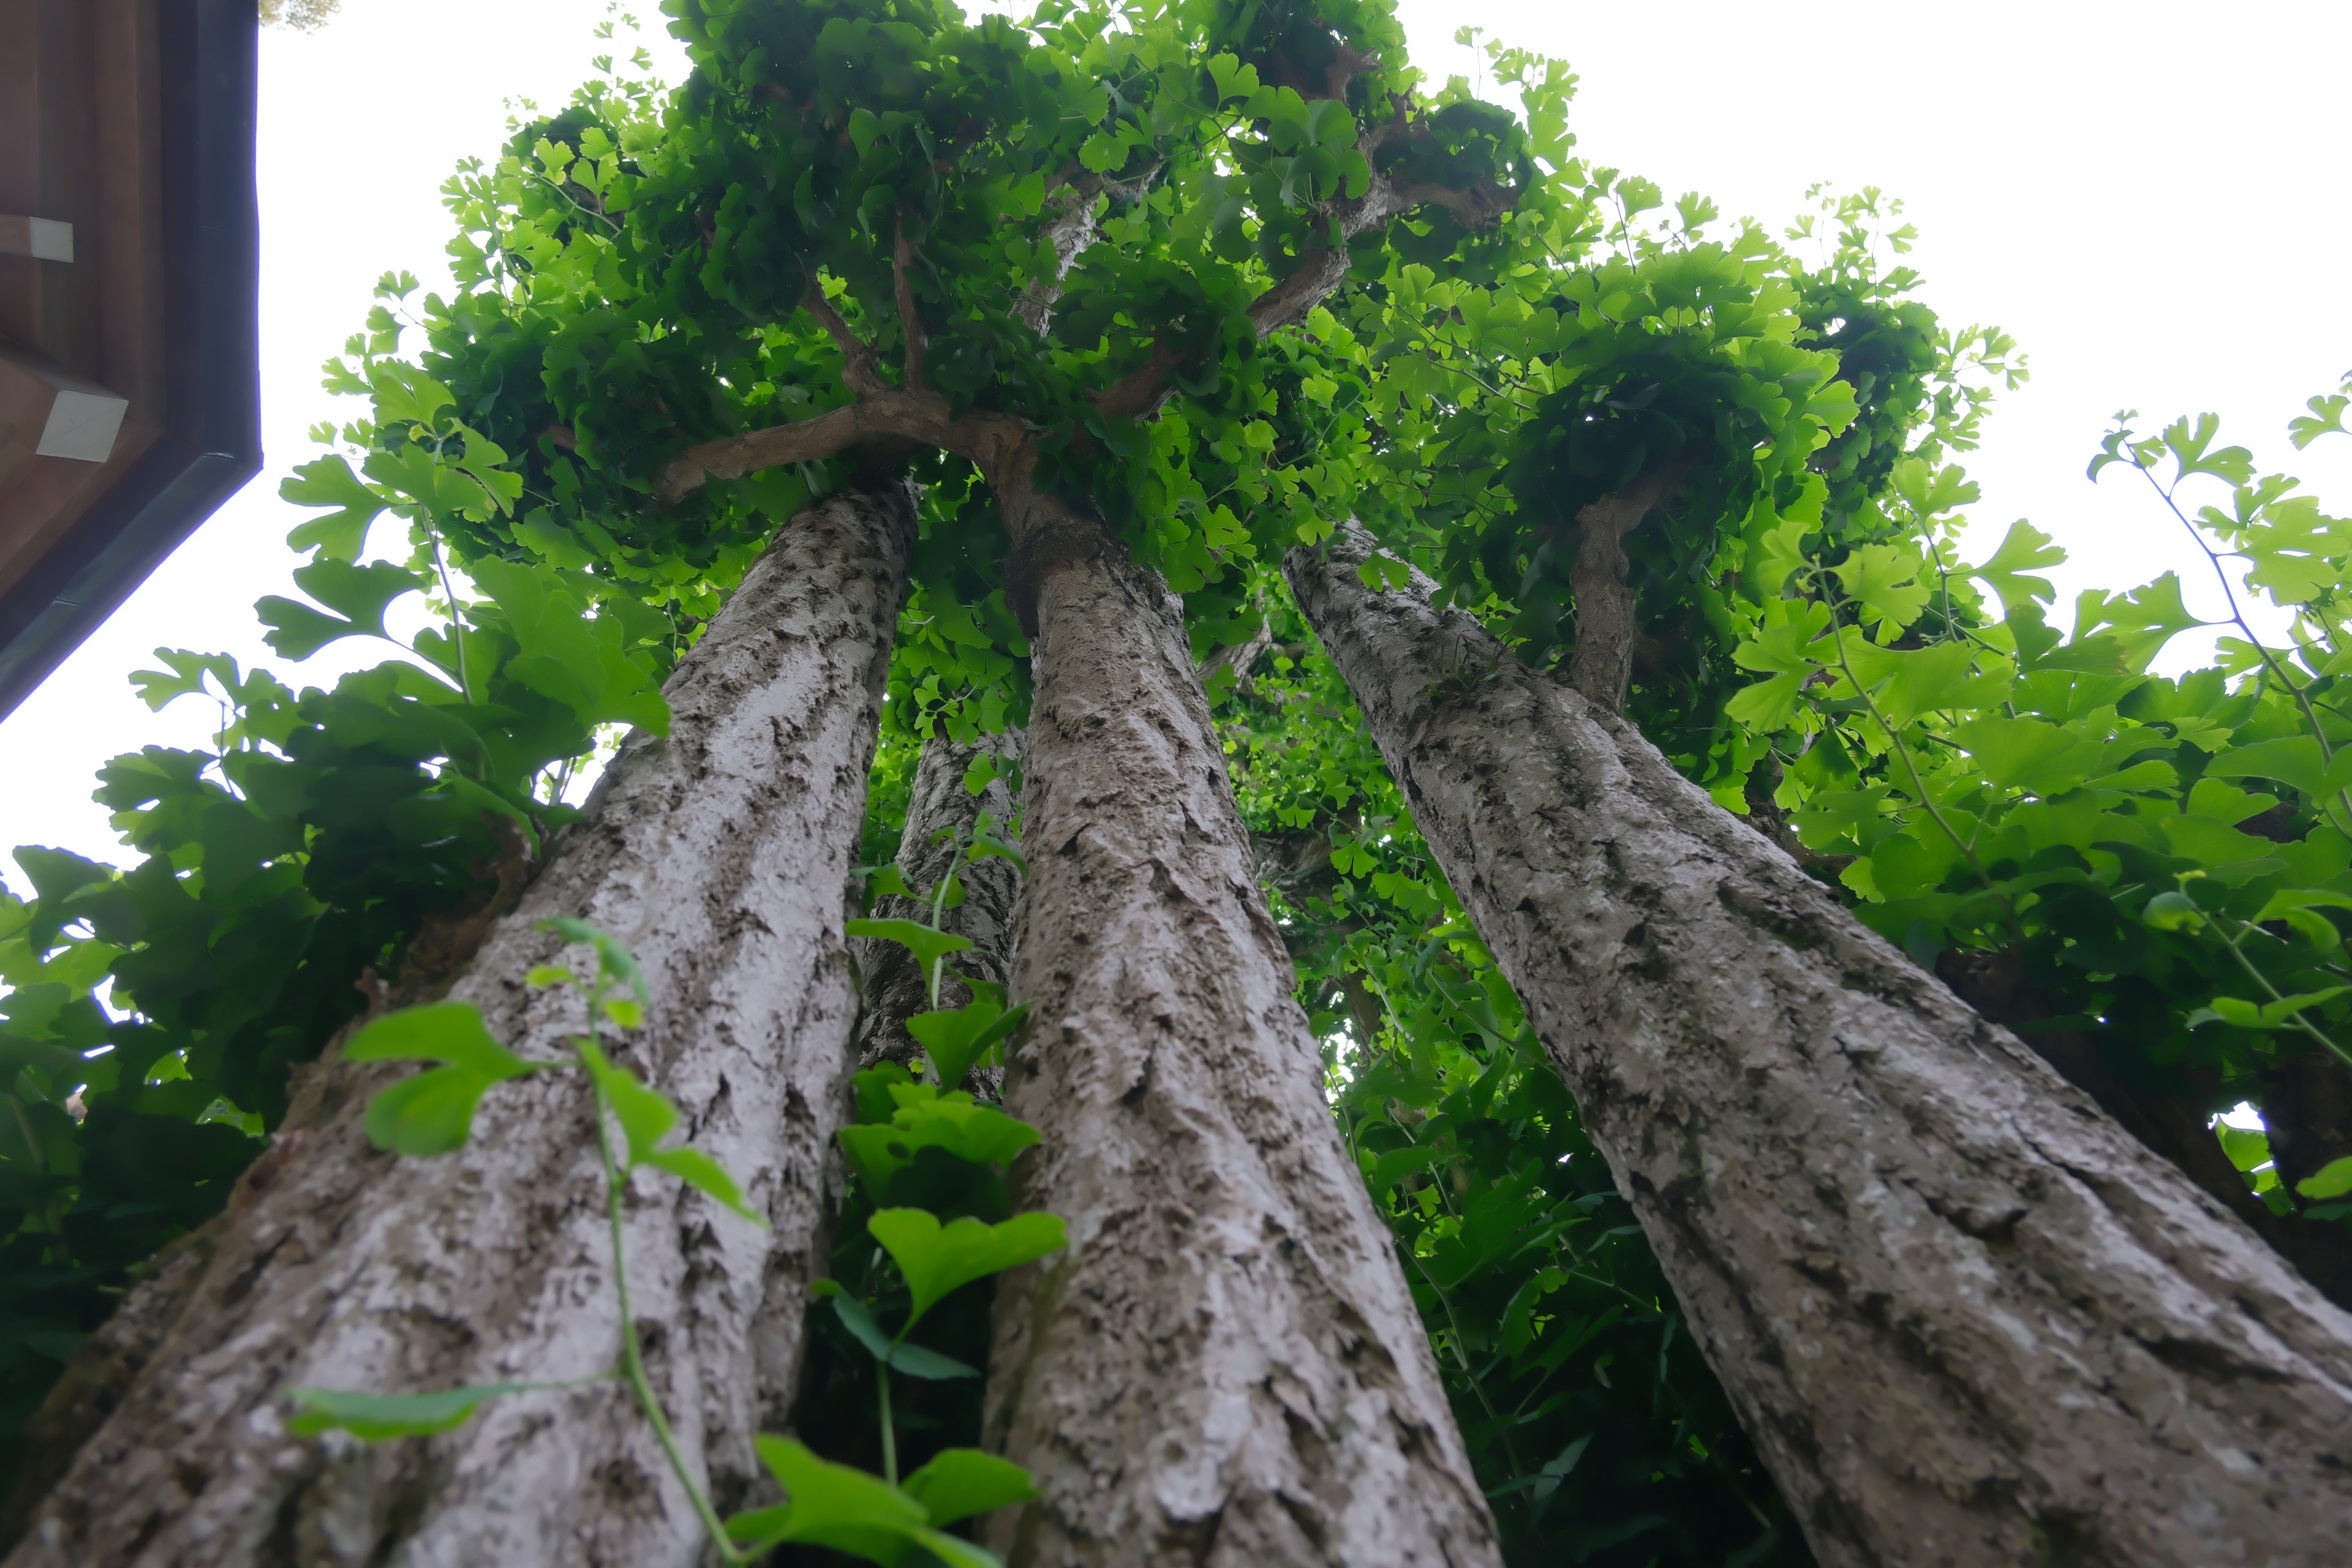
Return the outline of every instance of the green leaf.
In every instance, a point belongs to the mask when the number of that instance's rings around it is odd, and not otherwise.
[[[486,557],[468,563],[467,572],[502,610],[520,649],[507,666],[507,674],[526,687],[569,707],[583,724],[629,723],[656,735],[667,733],[669,713],[653,674],[629,658],[630,640],[618,614],[590,615],[585,592],[555,570]]]
[[[2215,1123],[2216,1136],[2235,1168],[2243,1173],[2250,1173],[2273,1162],[2265,1132],[2256,1130],[2240,1129],[2225,1121]]]
[[[370,525],[390,502],[359,478],[341,455],[331,455],[297,467],[279,488],[280,498],[297,506],[336,508],[330,515],[313,518],[297,526],[288,536],[288,545],[297,551],[319,550],[320,558],[352,563],[363,552]]]
[[[1740,689],[1727,702],[1725,711],[1732,719],[1760,733],[1772,733],[1785,727],[1793,716],[1801,695],[1805,673],[1790,672],[1772,677]]]
[[[1929,600],[1932,586],[1919,579],[1926,563],[1916,549],[1908,545],[1866,544],[1853,550],[1843,563],[1831,569],[1859,608],[1863,619],[1874,625],[1875,637],[1882,645],[1892,641],[1918,618]]]
[[[629,950],[619,941],[589,921],[573,917],[561,916],[541,920],[536,929],[561,935],[570,943],[591,945],[597,955],[603,978],[627,985],[642,1007],[649,1005],[649,992],[641,968]]]
[[[477,1008],[468,1002],[446,1002],[394,1012],[373,1021],[343,1046],[343,1057],[350,1061],[425,1059],[446,1064],[378,1091],[369,1103],[364,1125],[374,1146],[415,1157],[446,1153],[464,1145],[482,1095],[494,1084],[528,1074],[546,1065],[518,1058],[491,1037]]]
[[[924,1505],[933,1527],[941,1527],[975,1515],[1034,1499],[1040,1495],[1026,1469],[1002,1458],[971,1448],[950,1448],[940,1451],[929,1462],[907,1478],[903,1489]]]
[[[2142,920],[2153,928],[2165,931],[2200,930],[2206,921],[2204,914],[2188,895],[2177,890],[2168,890],[2158,894],[2148,901],[2142,913]]]
[[[918,1208],[880,1209],[868,1219],[867,1230],[896,1261],[914,1300],[908,1325],[909,1329],[936,1302],[965,1283],[1043,1257],[1067,1245],[1062,1219],[1050,1214],[1028,1213],[992,1226],[967,1215],[942,1226],[937,1216]]]
[[[677,1127],[681,1114],[667,1097],[645,1084],[633,1071],[612,1064],[593,1040],[583,1037],[575,1042],[581,1058],[623,1130],[628,1151],[624,1169],[632,1170],[642,1165],[668,1172],[764,1230],[767,1218],[749,1205],[737,1181],[709,1155],[692,1148],[661,1149],[656,1146]]]
[[[922,1346],[893,1342],[882,1329],[866,1302],[838,1292],[832,1299],[836,1316],[875,1359],[919,1380],[945,1380],[981,1376],[980,1370]]]
[[[2185,416],[2165,428],[2160,438],[2179,464],[2175,482],[2195,474],[2211,475],[2233,486],[2245,484],[2254,476],[2252,453],[2242,447],[2210,447],[2219,429],[2219,416],[2208,412],[2198,416],[2193,426]]]
[[[2331,1161],[2310,1177],[2296,1184],[2295,1191],[2306,1199],[2319,1200],[2337,1198],[2352,1193],[2352,1155]]]
[[[432,429],[439,410],[455,404],[450,389],[417,367],[399,361],[385,360],[370,366],[369,382],[373,394],[377,424],[413,422]]]
[[[290,1389],[287,1396],[301,1412],[287,1420],[288,1432],[301,1437],[333,1430],[348,1431],[365,1441],[377,1442],[404,1436],[429,1436],[452,1429],[466,1421],[481,1404],[503,1394],[531,1390],[530,1384],[508,1383],[404,1394],[310,1388]]]
[[[341,614],[341,617],[325,615],[309,605],[277,595],[265,596],[255,605],[257,617],[272,630],[263,639],[280,656],[296,661],[309,658],[320,648],[344,637],[363,635],[390,640],[382,616],[393,601],[425,587],[425,578],[392,563],[376,562],[361,567],[323,553],[318,560],[292,573],[294,583],[312,598]]]
[[[2021,519],[2013,522],[1995,553],[1981,565],[1968,569],[1969,574],[1985,582],[1994,589],[2007,612],[2029,601],[2051,602],[2055,597],[2055,587],[2047,578],[2032,574],[2064,563],[2066,552],[2049,536]]]
[[[2060,795],[2080,784],[2100,763],[2106,748],[2079,727],[2063,727],[2029,717],[2011,718],[1994,713],[1973,718],[1955,727],[1954,736],[1977,762],[1988,781],[2001,789],[2025,788],[2045,797]]]
[[[859,919],[847,921],[845,931],[849,937],[891,941],[909,949],[928,976],[933,965],[950,953],[969,950],[974,945],[969,938],[940,931],[921,922],[900,919]]]
[[[1845,627],[1839,634],[1848,663],[1864,690],[1872,693],[1887,723],[1898,729],[1926,713],[1937,710],[1977,708],[1999,700],[2005,689],[2001,682],[1976,675],[1972,647],[1959,640],[1939,643],[1916,650],[1879,649]]]
[[[909,1033],[924,1047],[940,1086],[950,1089],[961,1085],[971,1069],[994,1044],[1019,1027],[1028,1013],[1027,1003],[1005,1010],[997,997],[975,986],[975,999],[962,1009],[932,1011],[909,1017],[905,1024]]]
[[[877,866],[852,868],[851,876],[864,878],[868,900],[877,900],[885,896],[917,897],[905,881],[900,869],[894,861]]]
[[[863,1471],[821,1459],[797,1441],[762,1434],[754,1440],[759,1457],[788,1494],[786,1504],[737,1515],[726,1521],[730,1539],[747,1551],[761,1552],[789,1542],[827,1547],[884,1564],[896,1563],[908,1542],[929,1530],[928,1510],[908,1494]]]
[[[942,1093],[932,1084],[894,1083],[887,1088],[897,1107],[889,1122],[844,1127],[836,1134],[869,1192],[883,1194],[897,1173],[914,1163],[922,1149],[933,1148],[983,1167],[1008,1163],[1018,1152],[1039,1142],[1036,1129],[993,1108],[977,1104],[970,1094],[959,1091]]]

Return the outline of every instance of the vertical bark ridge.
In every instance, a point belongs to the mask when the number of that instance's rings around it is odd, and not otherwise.
[[[937,732],[922,743],[896,862],[908,887],[932,889],[961,843],[968,843],[983,816],[994,837],[1017,846],[1012,783],[1001,773],[977,795],[964,786],[968,770],[983,755],[1008,766],[1019,763],[1025,742],[1024,732],[1014,729],[1000,735],[982,734],[968,746]],[[851,946],[860,974],[862,1007],[856,1056],[861,1068],[887,1060],[911,1066],[921,1048],[905,1028],[906,1019],[929,1007],[923,968],[904,945],[875,939],[854,939]],[[952,965],[977,978],[1001,986],[1009,984],[1021,873],[1008,859],[992,858],[965,866],[961,875],[964,901],[943,914],[942,928],[972,940],[973,949],[954,955]],[[929,920],[929,900],[892,895],[876,901],[876,918]],[[950,976],[940,985],[940,1006],[960,1008],[972,1000],[968,987]]]
[[[1036,578],[1035,684],[1024,817],[1030,871],[1013,990],[1034,1009],[1008,1068],[1008,1107],[1045,1135],[1016,1173],[1022,1203],[1065,1217],[1072,1245],[1002,1288],[989,1393],[990,1444],[1034,1470],[1044,1499],[996,1525],[1014,1565],[1139,1564],[1497,1564],[1496,1541],[1391,1243],[1332,1121],[1291,967],[1251,871],[1250,854],[1173,595],[1098,535],[1095,550],[1063,550]]]
[[[493,1089],[465,1150],[428,1161],[377,1153],[362,1129],[370,1093],[413,1068],[329,1063],[310,1076],[276,1147],[239,1187],[193,1301],[124,1401],[42,1507],[12,1566],[574,1563],[640,1568],[700,1563],[705,1550],[691,1510],[622,1384],[506,1397],[445,1436],[381,1445],[289,1436],[285,1390],[299,1385],[404,1391],[502,1381],[593,1378],[615,1364],[618,1338],[590,1094],[577,1072],[539,1074]],[[576,826],[449,994],[478,1005],[492,1033],[529,1058],[554,1058],[581,1021],[576,993],[526,990],[520,977],[561,948],[533,923],[563,913],[594,921],[636,951],[652,985],[648,1022],[615,1054],[680,1103],[687,1135],[735,1173],[775,1228],[760,1233],[666,1177],[641,1172],[626,1195],[628,1268],[651,1373],[687,1452],[737,1500],[752,1482],[752,1435],[785,1416],[855,1016],[840,922],[913,526],[908,496],[893,491],[821,501],[789,522],[669,681],[670,736],[631,736]]]
[[[1322,555],[1294,551],[1287,571],[1300,603],[1341,668],[1435,855],[1533,1019],[1679,1295],[1695,1333],[1825,1564],[2263,1564],[2293,1568],[2340,1563],[2352,1500],[2352,1318],[2327,1302],[2174,1167],[2151,1154],[2007,1031],[1990,1026],[1843,910],[1833,894],[1682,777],[1630,726],[1554,679],[1521,668],[1467,615],[1432,611],[1426,577],[1402,592],[1368,592],[1355,572],[1372,542],[1351,524]]]

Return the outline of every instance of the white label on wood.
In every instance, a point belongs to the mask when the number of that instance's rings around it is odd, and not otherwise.
[[[62,389],[57,393],[37,450],[37,455],[102,463],[110,458],[127,409],[127,400],[110,394]]]
[[[70,223],[47,218],[0,215],[0,254],[26,255],[39,259],[70,263],[74,258],[73,229]]]

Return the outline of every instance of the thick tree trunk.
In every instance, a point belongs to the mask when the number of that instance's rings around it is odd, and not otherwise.
[[[1045,1134],[1017,1172],[1021,1200],[1067,1220],[1069,1249],[1006,1279],[999,1301],[987,1423],[992,1445],[1034,1470],[1044,1499],[995,1522],[1014,1565],[1496,1564],[1495,1539],[1398,1263],[1324,1100],[1318,1051],[1293,994],[1295,977],[1261,894],[1174,595],[1090,527],[1071,520],[1045,566],[1028,555],[1038,631],[1024,829],[1031,866],[1013,989],[1035,1009],[1008,1071],[1008,1107]]]
[[[615,1364],[619,1343],[590,1095],[578,1073],[544,1073],[493,1089],[465,1150],[425,1161],[377,1153],[362,1131],[369,1094],[411,1069],[331,1062],[311,1075],[272,1152],[241,1184],[192,1303],[125,1400],[42,1508],[11,1565],[604,1564],[645,1568],[704,1561],[698,1525],[623,1384],[509,1396],[446,1436],[375,1446],[287,1435],[285,1391],[298,1385],[406,1391],[509,1380],[593,1379]],[[855,1005],[840,925],[913,524],[908,499],[894,493],[826,500],[789,523],[668,683],[672,734],[625,743],[590,809],[449,994],[478,1005],[493,1034],[529,1058],[555,1058],[582,1020],[576,993],[526,990],[521,976],[562,945],[533,925],[549,915],[583,915],[636,951],[652,986],[648,1022],[617,1055],[680,1103],[688,1137],[735,1173],[775,1228],[761,1233],[668,1178],[643,1172],[628,1194],[627,1264],[651,1374],[688,1454],[735,1500],[753,1483],[752,1435],[784,1421],[824,1197],[824,1169],[843,1102]]]
[[[1834,895],[1678,774],[1633,728],[1558,681],[1519,667],[1466,615],[1432,612],[1425,577],[1404,592],[1370,593],[1355,573],[1371,542],[1351,526],[1322,555],[1295,551],[1287,568],[1300,603],[1342,668],[1433,851],[1528,1010],[1753,1437],[1827,1565],[2341,1563],[2352,1503],[2352,1317],[2333,1307],[2175,1168],[2150,1154],[2006,1031],[1989,1025],[1843,909]]]
[[[2225,1153],[2210,1122],[2214,1094],[2138,1087],[2106,1068],[2096,1039],[2077,1030],[2034,1027],[2053,1016],[2053,1010],[2028,982],[2014,950],[1997,953],[1942,953],[1936,973],[1968,1004],[1990,1020],[2021,1031],[2019,1036],[2073,1084],[2090,1095],[2134,1137],[2175,1165],[2288,1260],[2337,1306],[2352,1309],[2352,1241],[2338,1226],[2272,1212]],[[2305,1078],[2296,1085],[2305,1092],[2275,1099],[2326,1113],[2326,1083]],[[2284,1181],[2291,1157],[2277,1154],[2280,1139],[2273,1131],[2273,1148]],[[2193,1089],[2198,1081],[2188,1069],[2176,1069],[2173,1076]],[[2330,1067],[2334,1058],[2305,1054]]]
[[[984,817],[993,837],[1016,845],[1014,795],[1002,768],[1019,763],[1026,737],[1017,730],[960,745],[940,732],[926,740],[921,748],[896,861],[905,883],[920,891],[931,890],[961,845],[968,844]],[[859,968],[862,1005],[856,1055],[860,1067],[887,1060],[909,1066],[921,1051],[904,1022],[930,1006],[922,967],[904,945],[875,939],[855,939],[850,945]],[[963,901],[942,915],[942,928],[972,940],[974,948],[954,955],[950,966],[982,981],[1004,986],[1010,978],[1020,874],[1012,861],[996,856],[965,866],[961,874]],[[874,917],[929,920],[929,900],[891,896],[877,900]],[[996,759],[1001,771],[977,795],[964,785],[968,771],[982,756]],[[958,1008],[971,1002],[969,988],[950,976],[941,984],[940,1005]]]

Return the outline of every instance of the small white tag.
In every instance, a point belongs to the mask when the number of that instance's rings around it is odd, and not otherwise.
[[[127,409],[127,400],[112,395],[62,389],[57,393],[37,447],[37,455],[102,463],[110,458]]]
[[[75,258],[72,224],[56,219],[0,215],[0,253],[23,254],[37,259],[71,263]]]

